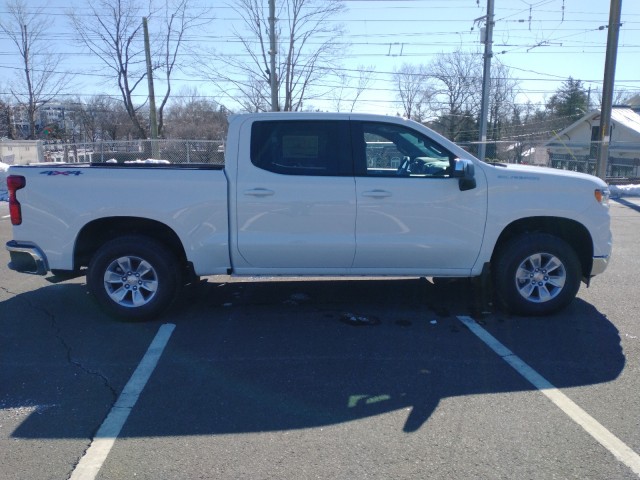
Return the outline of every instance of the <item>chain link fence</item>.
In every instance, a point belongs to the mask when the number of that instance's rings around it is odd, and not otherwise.
[[[601,143],[596,141],[588,142],[551,141],[546,144],[549,154],[549,167],[588,173],[593,175],[597,174],[597,166],[600,153]],[[606,177],[610,179],[636,179],[640,178],[640,142],[630,142],[618,141],[609,143]]]
[[[161,161],[159,163],[224,165],[224,141],[186,140],[137,140],[135,141],[109,141],[93,143],[48,143],[38,149],[38,161],[74,163],[81,162],[103,163],[107,162],[114,163]],[[583,142],[545,141],[541,140],[524,142],[502,141],[490,141],[486,143],[486,160],[500,162],[543,166],[592,174],[596,174],[597,162],[600,146],[599,142]],[[620,179],[630,179],[640,182],[640,142],[612,142],[609,147],[609,156],[607,168],[607,177],[613,181]],[[479,142],[459,142],[461,146],[477,157]]]
[[[180,164],[201,164],[224,165],[224,141],[190,140],[162,140],[109,141],[92,143],[54,143],[44,144],[42,151],[42,162],[83,163],[87,162],[94,163],[126,163],[149,162]]]

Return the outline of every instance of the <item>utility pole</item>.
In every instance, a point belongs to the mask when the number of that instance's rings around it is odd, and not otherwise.
[[[600,120],[600,124],[599,139],[600,143],[599,156],[597,164],[597,176],[606,181],[609,146],[610,142],[610,130],[613,94],[615,79],[615,71],[616,65],[621,14],[621,0],[611,0],[605,66],[603,84],[603,93]]]
[[[278,86],[276,70],[276,45],[275,24],[276,20],[275,15],[275,0],[269,0],[269,26],[270,48],[269,52],[270,58],[270,70],[269,74],[271,94],[271,111],[279,111]]]
[[[146,62],[148,82],[150,113],[150,123],[152,154],[152,158],[157,158],[159,155],[157,139],[158,139],[158,130],[156,112],[154,86],[152,72],[152,67],[147,19],[146,17],[143,17],[143,27]]]
[[[487,121],[489,105],[490,89],[491,85],[490,78],[491,60],[493,55],[492,48],[492,41],[494,22],[494,0],[487,0],[486,28],[484,38],[484,56],[482,98],[479,126],[479,142],[478,157],[481,161],[485,159],[487,134]]]

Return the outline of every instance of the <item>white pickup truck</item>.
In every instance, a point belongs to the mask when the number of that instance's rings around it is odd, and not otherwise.
[[[109,312],[130,319],[150,318],[163,312],[193,277],[218,274],[261,276],[389,276],[478,277],[491,281],[499,303],[512,312],[525,315],[548,314],[566,306],[576,296],[581,280],[587,282],[606,268],[612,248],[607,184],[586,174],[525,166],[484,163],[421,124],[394,117],[361,114],[267,113],[231,116],[223,165],[55,164],[11,167],[7,178],[13,237],[7,244],[13,270],[37,274],[86,271],[88,289]]]

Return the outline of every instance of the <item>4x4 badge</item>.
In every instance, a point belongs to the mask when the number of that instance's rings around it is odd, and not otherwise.
[[[79,170],[72,171],[71,170],[67,171],[44,171],[39,173],[42,174],[50,176],[54,176],[61,175],[66,176],[73,175],[77,176],[83,174],[81,173],[84,173]]]

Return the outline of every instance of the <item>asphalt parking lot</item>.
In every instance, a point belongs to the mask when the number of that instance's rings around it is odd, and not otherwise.
[[[410,279],[309,281],[212,277],[155,322],[123,323],[104,315],[86,292],[83,278],[65,281],[17,274],[6,269],[6,252],[0,262],[0,464],[0,479],[133,478],[274,479],[561,478],[639,478],[640,470],[640,334],[637,274],[640,269],[640,199],[627,198],[611,203],[615,251],[610,267],[562,313],[544,318],[510,317],[500,312],[475,317],[472,286],[465,280],[435,285],[427,279]],[[6,203],[0,203],[0,243],[11,238]]]

